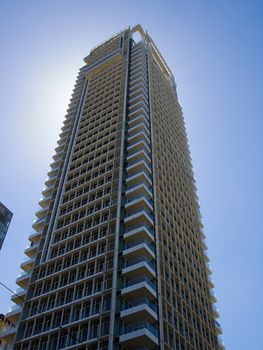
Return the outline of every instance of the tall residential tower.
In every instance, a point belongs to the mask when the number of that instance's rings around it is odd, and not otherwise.
[[[4,334],[12,342],[14,350],[85,349],[137,349],[218,350],[224,348],[219,337],[221,330],[216,320],[218,316],[206,250],[181,107],[178,101],[173,75],[149,35],[139,25],[131,29],[126,28],[93,49],[84,60],[85,65],[80,69],[62,131],[40,202],[41,209],[36,213],[37,218],[33,225],[34,231],[29,235],[30,245],[25,252],[29,259],[21,264],[24,273],[16,281],[21,288],[12,299],[18,306],[6,316],[15,326]],[[138,33],[141,39],[135,41]]]
[[[13,214],[9,209],[0,202],[0,251],[1,249],[6,235],[12,218]]]

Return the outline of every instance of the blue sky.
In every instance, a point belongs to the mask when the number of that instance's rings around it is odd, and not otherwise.
[[[24,256],[24,250],[52,156],[78,70],[82,64],[82,58],[87,55],[92,47],[126,26],[139,23],[147,29],[162,53],[175,76],[180,102],[183,108],[190,146],[213,275],[225,345],[228,350],[259,350],[263,348],[262,331],[263,293],[262,262],[262,221],[263,175],[262,152],[262,115],[263,105],[262,74],[263,50],[262,46],[263,28],[262,20],[263,4],[259,1],[127,1],[25,1],[0,1],[1,58],[0,71],[1,128],[0,145],[1,168],[0,175],[0,200],[14,212],[13,220],[0,255],[0,280],[15,290],[15,280]],[[0,288],[0,313],[5,312],[11,304],[9,293]]]

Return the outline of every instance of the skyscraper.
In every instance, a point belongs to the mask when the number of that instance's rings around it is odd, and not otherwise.
[[[41,208],[36,214],[37,218],[33,225],[34,230],[29,237],[31,244],[25,251],[29,259],[20,266],[25,272],[16,280],[21,289],[11,298],[18,306],[6,316],[16,326],[5,334],[13,342],[15,350],[74,349],[160,349],[201,350],[224,349],[220,339],[220,327],[216,320],[218,316],[207,257],[183,118],[172,73],[149,35],[139,25],[131,29],[127,28],[95,47],[85,59],[85,65],[80,69],[67,113],[40,204]],[[139,33],[140,39],[134,40]]]
[[[7,232],[13,215],[11,211],[5,206],[0,202],[0,251],[1,249]]]

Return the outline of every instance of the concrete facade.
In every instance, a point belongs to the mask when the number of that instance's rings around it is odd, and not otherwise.
[[[173,75],[149,35],[139,25],[131,29],[126,28],[92,50],[84,60],[85,64],[80,70],[45,186],[33,232],[29,235],[30,245],[25,252],[29,259],[21,265],[24,272],[17,280],[20,290],[11,299],[18,305],[6,316],[15,326],[8,332],[10,347],[16,350],[73,349],[160,349],[201,350],[224,349],[219,336],[221,330],[216,320],[218,316],[207,257],[182,112],[177,97]],[[133,40],[134,33],[139,33],[142,39],[137,42]]]

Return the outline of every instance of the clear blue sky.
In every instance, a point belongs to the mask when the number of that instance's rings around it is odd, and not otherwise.
[[[141,1],[27,1],[0,1],[1,62],[0,67],[1,86],[0,91],[1,106],[0,143],[1,160],[0,183],[0,200],[14,212],[14,217],[0,256],[0,279],[13,289],[23,255],[45,179],[77,73],[83,58],[93,46],[126,26],[140,23],[149,31],[174,74],[178,89],[178,93],[184,112],[210,257],[225,345],[228,350],[263,350],[262,328],[263,322],[262,234],[263,220],[262,206],[263,190],[262,138],[263,82],[262,76],[263,56],[262,40],[263,34],[263,3],[259,1]],[[0,312],[6,312],[10,304],[8,293],[1,289]]]

